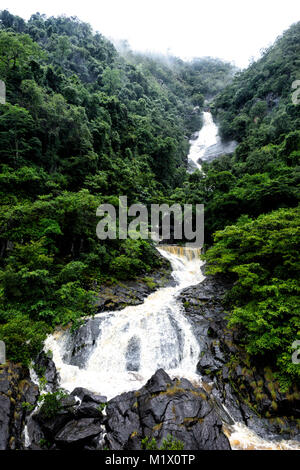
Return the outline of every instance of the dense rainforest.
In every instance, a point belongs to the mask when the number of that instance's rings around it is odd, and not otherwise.
[[[121,55],[111,42],[76,18],[49,18],[35,13],[28,22],[3,10],[0,16],[0,78],[6,83],[7,103],[0,105],[1,211],[0,255],[1,261],[0,336],[6,343],[8,358],[26,363],[37,353],[46,335],[55,325],[72,323],[76,326],[81,316],[96,312],[94,299],[102,282],[115,282],[149,272],[161,263],[151,242],[144,240],[98,240],[96,236],[96,209],[102,202],[118,206],[118,196],[127,195],[128,205],[136,202],[147,204],[164,202],[168,194],[185,180],[189,136],[200,127],[204,95],[212,95],[232,78],[235,67],[215,59],[199,59],[189,64],[175,58],[169,60],[135,54],[128,49]]]
[[[94,301],[100,283],[115,282],[151,272],[161,264],[151,242],[144,240],[115,240],[99,241],[96,237],[96,208],[106,201],[117,206],[119,195],[128,195],[128,203],[204,203],[207,271],[212,274],[224,273],[236,281],[227,298],[229,326],[243,330],[243,346],[250,355],[272,365],[283,388],[300,379],[300,366],[291,362],[292,343],[300,338],[299,285],[299,205],[300,107],[292,102],[292,84],[300,75],[300,23],[295,24],[266,51],[259,60],[241,72],[231,65],[216,59],[206,58],[185,62],[177,58],[133,53],[126,45],[118,51],[114,45],[77,18],[49,18],[35,13],[28,22],[4,10],[0,15],[0,77],[7,85],[7,103],[0,105],[1,205],[0,256],[0,337],[5,341],[10,359],[27,363],[40,349],[45,336],[57,325],[78,324],[81,317],[95,312]],[[203,172],[186,173],[189,135],[200,128],[205,98],[219,125],[223,139],[235,138],[239,144],[233,155],[221,157],[209,164],[203,164]]]

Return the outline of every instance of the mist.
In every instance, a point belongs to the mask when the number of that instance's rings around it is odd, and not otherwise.
[[[25,3],[18,0],[3,0],[1,7],[26,19],[36,12],[44,13],[48,16],[56,16],[60,15],[75,16],[91,24],[94,30],[113,40],[127,40],[133,50],[138,51],[174,55],[186,60],[196,57],[207,56],[218,57],[226,61],[233,62],[239,67],[246,67],[250,61],[259,57],[262,50],[271,45],[279,34],[300,18],[300,2],[293,0],[288,0],[284,2],[264,1],[213,0],[209,2],[201,0],[166,0],[162,1],[156,0],[101,0],[96,3],[88,0],[83,3],[68,0],[62,1],[42,2],[35,0],[30,0]]]

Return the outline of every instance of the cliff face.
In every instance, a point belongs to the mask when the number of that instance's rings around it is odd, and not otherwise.
[[[126,393],[119,396],[110,401],[107,408],[107,441],[111,449],[140,449],[142,440],[147,436],[150,440],[154,437],[159,447],[168,435],[183,442],[185,450],[230,450],[230,443],[222,430],[222,422],[218,414],[218,409],[203,388],[193,386],[187,379],[172,379],[160,368],[139,391]]]
[[[23,449],[23,438],[22,434],[24,427],[26,418],[30,412],[30,408],[36,405],[39,393],[38,388],[30,379],[28,369],[16,364],[9,362],[0,366],[0,450],[19,449]]]

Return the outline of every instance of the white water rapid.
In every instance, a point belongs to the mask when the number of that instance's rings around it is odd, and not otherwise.
[[[160,246],[159,252],[170,261],[173,269],[173,277],[176,282],[174,287],[161,288],[147,297],[142,305],[130,306],[120,311],[106,312],[96,315],[95,319],[101,319],[99,326],[99,336],[92,352],[83,368],[65,362],[64,358],[68,348],[71,335],[69,331],[62,331],[48,337],[45,344],[45,350],[52,350],[53,358],[61,377],[61,386],[71,391],[76,387],[81,386],[105,395],[111,398],[123,392],[140,388],[159,368],[163,368],[170,376],[185,377],[199,384],[200,377],[196,373],[196,367],[200,353],[198,343],[193,333],[191,325],[182,312],[182,305],[177,299],[178,294],[183,288],[197,284],[203,279],[200,269],[202,262],[199,257],[199,249]]]
[[[97,326],[99,330],[99,336],[91,354],[82,368],[64,361],[73,338],[69,330],[59,331],[48,337],[45,343],[45,351],[52,350],[53,358],[61,378],[60,386],[70,391],[79,386],[84,387],[111,398],[123,392],[140,389],[160,366],[172,377],[185,377],[195,385],[201,385],[201,377],[195,372],[200,352],[199,345],[193,333],[192,326],[183,314],[183,308],[178,298],[180,291],[189,286],[196,285],[204,279],[199,267],[204,263],[199,259],[199,250],[169,246],[161,246],[158,251],[170,261],[173,269],[172,275],[177,284],[173,287],[161,288],[147,297],[142,305],[127,307],[120,311],[100,313],[93,318],[101,320]],[[281,450],[300,449],[299,442],[263,439],[241,422],[230,426],[225,424],[223,428],[233,450]]]

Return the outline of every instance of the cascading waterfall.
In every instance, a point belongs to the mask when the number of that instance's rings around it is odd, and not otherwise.
[[[199,132],[198,136],[195,140],[191,140],[190,143],[191,144],[188,159],[192,163],[191,173],[197,169],[201,170],[201,165],[199,161],[203,156],[207,148],[217,143],[217,139],[218,131],[217,127],[214,123],[210,112],[203,112],[203,126]]]
[[[60,386],[70,391],[79,385],[112,398],[126,391],[139,389],[159,368],[163,368],[172,377],[185,377],[195,384],[201,384],[201,377],[195,372],[200,353],[199,344],[193,332],[192,325],[184,315],[183,307],[178,297],[182,289],[200,283],[204,278],[200,269],[203,264],[199,257],[200,253],[199,249],[174,246],[160,245],[157,250],[172,264],[172,275],[177,284],[173,287],[162,288],[149,295],[141,305],[127,307],[120,311],[107,312],[101,313],[88,320],[92,325],[89,331],[96,332],[97,339],[92,341],[91,351],[87,354],[83,354],[78,364],[73,364],[70,351],[77,345],[69,330],[58,331],[47,338],[44,349],[52,351],[54,361],[61,377]],[[204,124],[196,140],[191,141],[190,152],[188,156],[191,172],[201,168],[199,160],[209,160],[220,154],[231,153],[234,149],[235,143],[222,144],[210,112],[203,112]],[[300,449],[299,443],[291,441],[272,441],[263,439],[241,422],[230,426],[224,425],[224,430],[230,441],[232,449]]]
[[[162,288],[148,296],[142,305],[130,306],[120,311],[100,313],[94,317],[99,323],[99,335],[92,352],[81,367],[69,363],[68,356],[68,351],[72,342],[72,334],[68,331],[56,333],[47,338],[44,349],[53,351],[53,358],[61,377],[61,386],[71,391],[77,386],[82,386],[106,395],[110,398],[123,392],[139,388],[161,367],[172,376],[184,377],[199,383],[200,377],[196,373],[196,365],[200,354],[198,342],[193,333],[191,324],[183,314],[183,307],[177,298],[180,291],[184,288],[199,283],[203,278],[200,269],[202,262],[199,257],[200,250],[196,249],[171,246],[162,246],[158,248],[161,255],[170,260],[173,270],[173,277],[176,282],[176,286]]]

